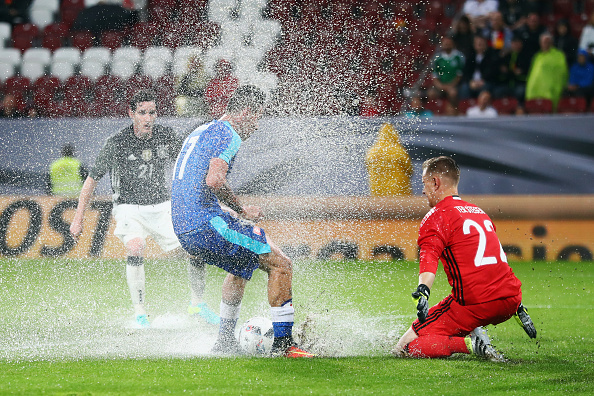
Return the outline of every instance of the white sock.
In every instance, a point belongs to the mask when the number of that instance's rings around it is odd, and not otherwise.
[[[144,308],[145,300],[145,275],[144,264],[140,265],[126,265],[126,271],[127,281],[132,301],[134,305],[136,315],[147,314]]]
[[[220,315],[219,315],[221,319],[236,320],[240,317],[239,316],[241,308],[241,304],[240,304],[236,306],[227,304],[225,302],[221,301],[220,306]]]

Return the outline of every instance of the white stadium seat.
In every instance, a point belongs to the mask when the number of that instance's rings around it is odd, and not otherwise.
[[[0,22],[0,48],[6,47],[7,46],[12,34],[12,29],[11,25],[7,22]]]
[[[32,10],[40,9],[44,9],[49,10],[53,12],[58,12],[58,11],[60,7],[60,0],[34,0],[31,5],[30,8]],[[86,5],[87,0],[84,4],[88,7],[88,5]]]
[[[167,65],[171,64],[173,59],[173,55],[171,49],[167,47],[148,47],[144,53],[144,57],[145,61],[150,60],[157,59],[163,62]]]
[[[155,80],[161,77],[167,73],[168,67],[166,63],[159,59],[154,58],[146,60],[143,64],[142,74],[146,75],[150,77]]]
[[[82,61],[91,60],[99,61],[104,65],[108,64],[111,60],[112,56],[111,52],[108,48],[104,47],[91,47],[84,51],[82,55]]]
[[[94,80],[98,79],[100,77],[105,74],[105,68],[106,70],[105,64],[100,61],[93,59],[87,59],[82,61],[80,69],[80,74],[88,77]]]
[[[14,65],[0,61],[0,82],[5,82],[8,78],[13,76],[15,75],[14,70]]]
[[[22,57],[22,63],[33,61],[31,62],[36,62],[41,63],[45,65],[49,65],[51,58],[51,51],[46,48],[28,48],[24,53]]]
[[[21,52],[19,49],[13,48],[0,48],[0,61],[4,63],[8,63],[12,65],[14,67],[20,64],[22,59]]]
[[[50,68],[50,74],[58,78],[62,81],[65,81],[69,77],[74,75],[74,66],[71,62],[65,61],[60,61],[56,62],[53,62]]]
[[[62,47],[64,48],[59,48],[54,51],[52,58],[52,62],[70,62],[75,65],[79,64],[81,60],[81,52],[78,48],[74,47]]]
[[[55,19],[54,12],[48,9],[31,9],[29,15],[30,13],[30,17],[31,23],[35,24],[41,31],[47,26],[53,23]]]
[[[42,63],[32,60],[34,61],[24,61],[21,65],[21,69],[20,73],[23,77],[27,77],[30,81],[34,82],[37,79],[45,74],[46,65]]]
[[[142,57],[141,49],[134,47],[119,47],[114,50],[112,58],[112,63],[117,63],[124,60],[137,66],[140,62]]]
[[[118,77],[125,79],[129,79],[134,74],[136,67],[133,63],[128,61],[125,59],[118,60],[114,60],[111,66],[111,74]]]

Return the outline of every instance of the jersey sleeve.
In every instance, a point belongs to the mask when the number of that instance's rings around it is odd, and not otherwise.
[[[432,211],[424,220],[419,231],[418,245],[420,246],[419,273],[427,272],[436,273],[439,259],[447,245],[447,238],[446,234],[448,229],[447,220],[440,211]]]
[[[230,138],[226,139],[226,144],[222,144],[220,147],[222,150],[218,157],[224,160],[228,164],[229,164],[238,151],[241,144],[241,140],[239,136],[235,132],[231,131],[232,132]]]
[[[115,161],[115,145],[112,139],[110,137],[100,151],[98,155],[94,165],[91,169],[89,176],[97,181],[101,179],[110,169],[112,165]]]

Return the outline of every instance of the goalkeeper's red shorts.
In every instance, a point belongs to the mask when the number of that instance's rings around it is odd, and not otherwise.
[[[521,301],[521,293],[517,296],[479,304],[463,306],[456,302],[451,295],[447,297],[438,304],[430,308],[426,322],[421,323],[418,319],[413,322],[412,327],[415,332],[418,336],[429,335],[466,336],[476,327],[491,324],[495,325],[503,322],[511,318],[515,313]]]

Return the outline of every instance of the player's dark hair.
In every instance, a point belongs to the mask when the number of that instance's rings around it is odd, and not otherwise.
[[[263,91],[256,87],[251,85],[248,85],[237,88],[229,102],[226,111],[230,113],[239,112],[247,108],[253,111],[257,111],[264,105],[265,99],[265,95]]]
[[[422,167],[427,175],[439,174],[444,177],[448,178],[453,181],[457,185],[460,179],[460,170],[455,160],[450,157],[446,156],[440,156],[438,157],[430,158],[423,163]]]
[[[135,111],[138,103],[147,102],[156,102],[156,95],[154,91],[150,89],[144,89],[137,92],[130,98],[129,103],[129,108],[133,111]]]
[[[61,154],[62,157],[74,157],[75,155],[75,148],[73,144],[69,143],[67,143],[62,147]]]

